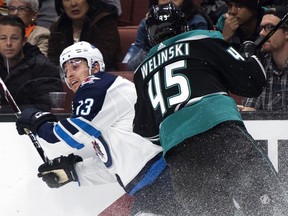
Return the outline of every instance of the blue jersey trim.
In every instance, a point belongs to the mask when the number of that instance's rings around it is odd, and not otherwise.
[[[94,138],[99,138],[97,137],[101,136],[101,132],[100,131],[96,129],[92,126],[84,121],[81,120],[77,118],[71,118],[70,120],[84,131],[91,136],[96,137]]]
[[[153,183],[162,172],[165,168],[166,166],[166,162],[162,156],[160,159],[153,164],[147,173],[142,180],[137,183],[133,189],[129,192],[129,195],[133,195],[138,191],[144,187]]]
[[[70,119],[63,119],[65,120],[61,120],[60,122],[63,128],[64,128],[70,132],[70,133],[74,135],[75,134],[80,131],[75,127],[75,126],[70,123],[72,122],[67,121]]]
[[[70,136],[58,125],[57,125],[53,128],[55,129],[55,133],[66,143],[70,146],[79,150],[80,149],[84,147],[84,144],[78,142]]]

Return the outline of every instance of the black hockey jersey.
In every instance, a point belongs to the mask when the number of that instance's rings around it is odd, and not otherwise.
[[[220,32],[203,30],[196,30],[180,34],[161,43],[152,48],[144,61],[137,69],[134,75],[134,82],[136,86],[138,98],[135,106],[136,112],[134,123],[134,131],[154,141],[158,140],[160,131],[160,140],[165,152],[178,143],[189,137],[207,130],[224,121],[231,120],[242,120],[234,100],[227,95],[230,92],[247,97],[255,97],[259,95],[266,83],[266,78],[264,70],[261,64],[254,55],[251,59],[246,60],[223,40]]]

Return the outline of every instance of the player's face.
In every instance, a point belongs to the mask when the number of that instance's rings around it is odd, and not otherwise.
[[[81,84],[89,75],[89,68],[85,59],[77,58],[73,59],[71,59],[65,62],[63,66],[64,74],[65,72],[66,81],[69,86],[72,90],[74,92],[76,92]]]
[[[5,59],[14,61],[15,62],[19,58],[20,61],[20,56],[23,54],[22,49],[25,44],[27,38],[23,38],[21,28],[16,26],[4,25],[0,25],[0,53]]]
[[[25,24],[27,26],[32,23],[32,20],[35,20],[37,17],[37,13],[35,12],[31,9],[29,4],[19,0],[12,0],[8,8],[8,13],[12,15],[16,15],[16,16],[20,17]]]
[[[67,16],[73,21],[83,20],[84,19],[86,14],[89,9],[89,6],[87,0],[62,0],[64,10]]]
[[[265,52],[276,52],[280,50],[285,48],[285,43],[288,43],[288,30],[287,26],[281,26],[264,44],[261,49]],[[279,18],[271,14],[268,14],[263,16],[260,26],[261,32],[260,30],[260,35],[261,37],[265,37],[274,27],[274,26],[278,24],[280,20]]]
[[[253,17],[253,13],[252,10],[242,4],[238,3],[232,2],[228,4],[228,12],[229,16],[234,16],[237,20],[239,25],[241,26],[241,25],[246,23]]]

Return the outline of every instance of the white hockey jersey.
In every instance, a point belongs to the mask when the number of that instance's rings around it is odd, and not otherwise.
[[[94,148],[95,152],[95,157],[84,158],[83,162],[77,163],[76,169],[79,179],[80,185],[98,184],[111,182],[117,179],[127,192],[135,191],[135,186],[139,189],[145,185],[137,186],[138,182],[142,180],[147,173],[151,179],[155,179],[165,167],[161,146],[156,145],[144,138],[133,132],[134,106],[137,96],[134,84],[126,79],[103,72],[99,72],[86,78],[76,93],[73,100],[73,109],[71,117],[60,121],[56,123],[46,123],[40,127],[38,134],[41,138],[54,145],[59,145],[59,153],[66,155],[72,152],[81,156],[81,150]]]

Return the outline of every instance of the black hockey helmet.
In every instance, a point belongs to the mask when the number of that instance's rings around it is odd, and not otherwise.
[[[148,38],[151,44],[151,45],[155,45],[167,39],[184,32],[188,30],[188,27],[186,21],[185,21],[183,12],[179,9],[178,9],[176,5],[170,2],[171,3],[165,4],[152,6],[152,7],[149,12],[148,17],[146,21],[146,25],[148,34]]]

